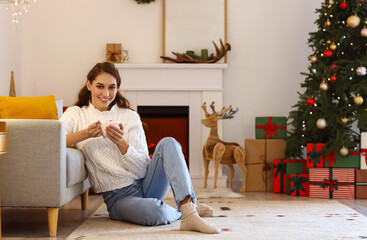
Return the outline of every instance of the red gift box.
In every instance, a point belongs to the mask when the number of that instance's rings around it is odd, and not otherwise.
[[[290,195],[295,196],[309,196],[309,174],[291,174],[290,177]]]
[[[286,168],[286,163],[296,163],[305,162],[305,160],[282,159],[274,159],[273,164],[273,169],[274,167],[273,174],[273,192],[276,193],[286,193],[287,187],[287,182],[290,178],[290,176],[286,176],[287,169]]]
[[[321,152],[323,144],[324,143],[319,143],[313,144],[315,143],[310,143],[308,144],[307,145],[307,167],[310,168],[316,167],[318,168],[322,168],[324,165],[324,158]]]
[[[284,193],[286,190],[286,166],[285,161],[288,161],[284,159],[275,159],[273,164],[274,170],[273,192],[276,193]]]
[[[355,198],[355,168],[310,168],[309,171],[310,197],[321,198]]]

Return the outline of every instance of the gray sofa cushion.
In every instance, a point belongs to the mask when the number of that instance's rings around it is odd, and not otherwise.
[[[67,187],[70,187],[76,184],[81,182],[87,178],[87,173],[84,162],[84,156],[82,152],[76,149],[71,148],[67,148],[66,155],[66,181]]]

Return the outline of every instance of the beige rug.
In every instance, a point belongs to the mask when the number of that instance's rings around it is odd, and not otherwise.
[[[253,201],[241,199],[209,199],[200,201],[214,207],[216,216],[211,218],[205,218],[208,222],[222,229],[222,233],[215,235],[203,234],[195,232],[183,231],[179,231],[180,221],[177,221],[172,224],[168,225],[152,227],[147,227],[121,222],[110,220],[104,204],[88,219],[67,238],[68,240],[95,239],[128,239],[151,240],[210,239],[219,239],[278,240],[328,240],[367,239],[367,218],[350,208],[333,200],[313,200]]]
[[[216,188],[218,189],[208,188],[205,189],[201,188],[197,188],[195,189],[194,189],[197,199],[201,199],[218,198],[242,198],[245,196],[244,195],[239,193],[233,192],[233,190],[229,188]],[[174,199],[172,191],[170,191],[165,198],[166,199]]]

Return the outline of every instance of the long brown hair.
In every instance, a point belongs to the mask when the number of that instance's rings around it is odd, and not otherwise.
[[[90,71],[87,76],[87,80],[92,84],[92,83],[98,75],[104,72],[108,73],[115,77],[117,83],[117,87],[118,91],[117,91],[115,99],[110,103],[110,108],[116,104],[120,107],[122,108],[126,108],[131,109],[129,101],[119,92],[119,89],[121,84],[121,80],[118,69],[117,69],[113,63],[108,62],[105,62],[101,63],[97,63]],[[89,106],[89,102],[91,101],[91,93],[88,89],[86,83],[85,86],[79,91],[78,98],[74,105],[81,107],[85,106]]]

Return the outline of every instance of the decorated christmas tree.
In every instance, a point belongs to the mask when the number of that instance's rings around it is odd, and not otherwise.
[[[324,153],[336,152],[344,156],[348,154],[348,149],[359,147],[360,140],[360,132],[367,130],[367,107],[366,103],[367,89],[367,0],[325,0],[316,11],[320,16],[315,22],[318,28],[317,32],[311,32],[308,43],[312,50],[309,58],[310,64],[308,73],[303,73],[306,79],[301,85],[304,93],[299,93],[299,100],[289,115],[290,131],[287,138],[287,157],[302,157],[303,149],[309,143],[324,143],[323,149]]]

